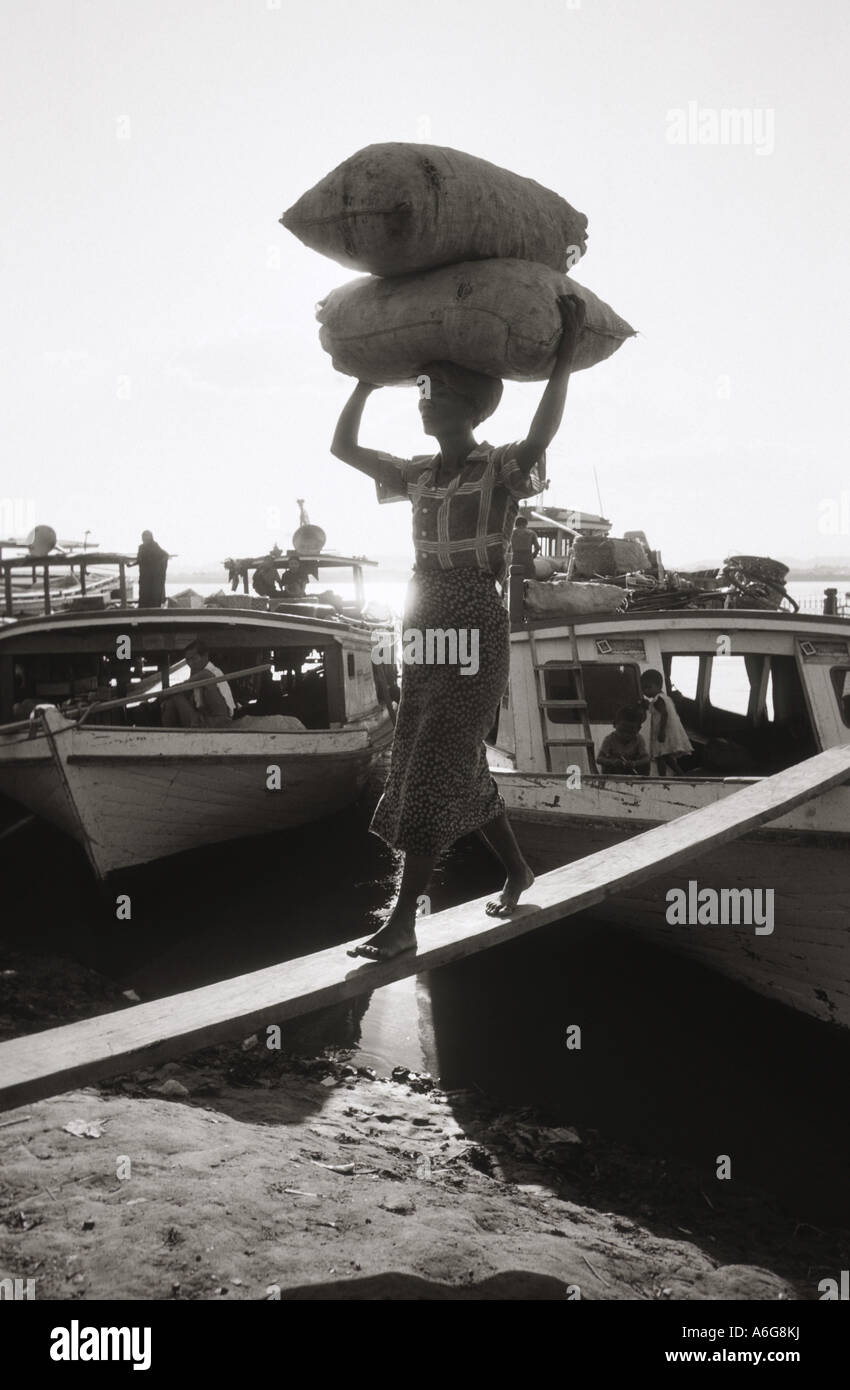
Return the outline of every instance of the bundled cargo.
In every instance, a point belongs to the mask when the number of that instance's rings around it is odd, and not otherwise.
[[[635,330],[602,301],[571,278],[545,265],[523,260],[501,259],[469,262],[393,279],[362,277],[332,291],[317,309],[322,344],[339,372],[380,385],[412,383],[428,361],[447,360],[494,377],[520,381],[541,381],[551,374],[563,327],[556,299],[566,293],[578,295],[587,305],[586,322],[576,349],[574,370],[585,369],[609,357]]]
[[[621,611],[626,605],[626,594],[619,586],[593,582],[576,582],[568,580],[541,582],[529,580],[525,584],[525,612],[531,616],[546,616],[558,614],[580,615]]]
[[[647,548],[638,541],[609,537],[589,537],[579,536],[573,543],[570,554],[569,578],[579,580],[590,580],[599,577],[623,576],[630,572],[641,572],[651,568],[651,560]]]
[[[403,275],[453,263],[496,258],[534,261],[563,273],[575,265],[586,249],[587,218],[555,193],[535,182],[474,156],[448,148],[424,144],[384,143],[369,146],[344,161],[297,201],[280,219],[283,225],[308,246],[347,267],[383,276]]]

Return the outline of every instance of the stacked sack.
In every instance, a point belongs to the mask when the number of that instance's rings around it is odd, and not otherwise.
[[[540,381],[551,375],[562,330],[558,296],[570,292],[585,301],[588,311],[573,363],[577,371],[608,358],[635,331],[607,305],[565,273],[586,252],[587,218],[549,189],[471,155],[432,145],[390,143],[369,146],[338,166],[282,216],[281,223],[307,245],[343,265],[369,273],[333,291],[317,306],[321,342],[339,372],[380,385],[412,384],[426,362],[445,359],[491,376],[518,381]]]

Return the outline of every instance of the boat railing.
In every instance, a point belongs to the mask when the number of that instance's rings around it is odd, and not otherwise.
[[[86,597],[86,572],[88,568],[109,565],[117,565],[119,598],[122,607],[127,605],[126,567],[136,562],[132,556],[110,552],[105,553],[93,550],[67,554],[51,554],[44,556],[19,556],[0,560],[0,573],[3,579],[5,616],[12,618],[14,598],[12,584],[13,572],[30,569],[34,572],[41,567],[43,578],[43,599],[45,616],[52,613],[50,577],[51,568],[58,567],[65,569],[79,568],[80,580],[80,597]]]
[[[803,599],[799,602],[799,611],[827,616],[850,617],[850,592],[845,597],[845,601],[841,602],[838,599],[838,591],[834,588],[826,588],[822,599],[811,596]]]
[[[55,710],[64,718],[80,727],[92,716],[132,705],[156,702],[180,694],[270,671],[274,665],[273,661],[216,675],[212,674],[202,679],[179,682],[160,691],[138,690],[124,697],[102,701],[95,701],[83,707],[58,709],[52,705],[36,706],[28,718],[0,725],[0,736],[29,730],[32,736],[40,723],[43,709]]]

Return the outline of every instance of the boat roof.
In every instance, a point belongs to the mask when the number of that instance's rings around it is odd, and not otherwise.
[[[135,563],[136,556],[114,552],[103,552],[98,550],[86,549],[88,550],[69,553],[53,553],[43,556],[26,555],[0,558],[0,568],[4,569],[59,566],[101,564],[124,564]]]
[[[270,553],[255,558],[233,557],[233,562],[241,568],[254,568],[271,560],[277,567],[288,567],[295,560],[324,567],[357,567],[367,565],[375,567],[379,563],[364,556],[344,556],[326,552],[315,554],[306,554],[292,550],[278,555]]]
[[[20,618],[0,627],[0,643],[14,643],[18,637],[54,631],[57,636],[76,631],[90,635],[99,628],[109,633],[119,629],[145,628],[157,631],[185,629],[187,641],[201,630],[211,627],[286,629],[306,636],[340,636],[341,632],[371,630],[373,624],[346,616],[320,617],[261,609],[206,606],[202,608],[142,609],[134,607],[113,607],[91,610],[65,610],[47,615],[41,614]]]
[[[652,631],[660,626],[666,628],[699,628],[720,629],[745,627],[753,631],[774,626],[809,628],[820,626],[837,627],[843,636],[850,633],[850,617],[766,609],[687,609],[677,608],[588,614],[555,614],[524,618],[513,627],[515,633],[527,628],[536,631],[565,629],[569,627],[597,627],[640,626]]]

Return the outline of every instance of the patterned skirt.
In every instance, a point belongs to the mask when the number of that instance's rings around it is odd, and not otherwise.
[[[506,808],[487,766],[485,738],[492,728],[509,676],[509,616],[496,591],[493,574],[470,567],[447,571],[415,572],[407,595],[403,644],[406,651],[389,777],[369,828],[392,847],[420,854],[433,855],[501,815]],[[438,660],[453,653],[452,634],[457,642],[457,660]]]

